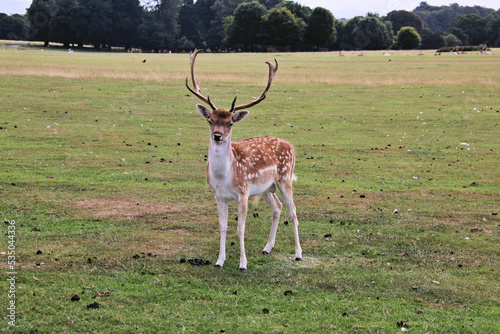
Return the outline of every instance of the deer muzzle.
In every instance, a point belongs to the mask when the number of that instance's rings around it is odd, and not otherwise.
[[[224,135],[220,132],[217,131],[212,134],[212,136],[214,141],[218,142],[222,140],[223,136]]]

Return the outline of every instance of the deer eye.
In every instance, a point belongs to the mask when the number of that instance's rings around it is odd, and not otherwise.
[[[228,126],[228,127],[232,127],[233,125],[233,123],[229,123]]]
[[[212,124],[212,121],[209,119],[207,119],[207,122],[210,124]]]

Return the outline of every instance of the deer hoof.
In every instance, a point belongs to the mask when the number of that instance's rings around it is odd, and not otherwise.
[[[239,270],[243,272],[247,270],[247,268],[239,268]]]
[[[266,255],[270,254],[270,253],[266,251],[262,251],[262,254]]]
[[[297,257],[296,256],[295,261],[302,261],[302,258]]]
[[[218,264],[215,264],[214,267],[218,268],[222,268],[222,266]]]

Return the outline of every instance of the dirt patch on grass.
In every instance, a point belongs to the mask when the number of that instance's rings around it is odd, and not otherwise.
[[[138,254],[142,257],[153,256],[171,256],[178,253],[180,251],[185,247],[187,238],[190,238],[190,242],[193,242],[193,237],[190,237],[190,233],[184,229],[170,229],[165,231],[156,231],[146,232],[127,241],[127,246],[122,249],[124,243],[120,243],[113,245],[123,253]]]
[[[126,200],[98,199],[88,199],[86,200],[78,201],[73,203],[72,207],[77,210],[85,213],[86,216],[96,218],[129,217],[131,218],[147,216],[156,216],[171,213],[178,213],[180,210],[165,205],[142,203]]]

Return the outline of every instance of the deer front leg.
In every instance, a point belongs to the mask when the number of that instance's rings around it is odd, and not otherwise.
[[[238,228],[237,228],[239,236],[240,246],[240,265],[239,270],[247,270],[247,261],[245,252],[244,241],[244,237],[246,220],[248,205],[248,196],[242,196],[238,203]]]
[[[226,259],[225,246],[227,230],[228,210],[228,203],[223,201],[217,200],[217,205],[219,217],[220,237],[220,246],[219,257],[215,265],[217,267],[222,267]]]

